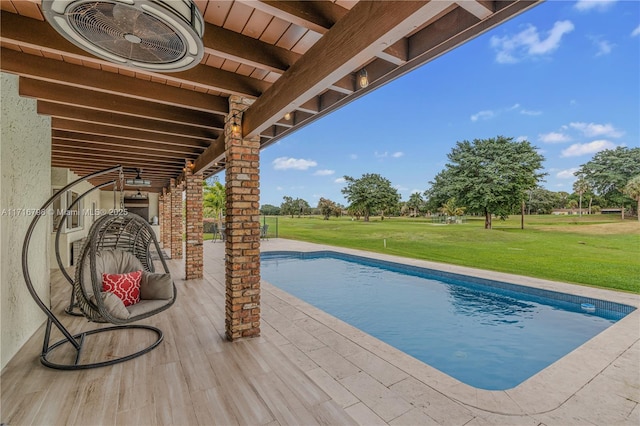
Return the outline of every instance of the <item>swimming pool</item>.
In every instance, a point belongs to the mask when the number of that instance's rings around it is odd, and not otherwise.
[[[274,285],[459,380],[474,387],[490,390],[502,390],[514,387],[562,357],[634,310],[632,306],[556,292],[333,252],[267,252],[262,254],[262,278]]]

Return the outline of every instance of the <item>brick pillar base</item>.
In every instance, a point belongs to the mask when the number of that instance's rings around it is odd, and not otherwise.
[[[260,233],[259,210],[259,156],[260,142],[259,137],[243,140],[240,134],[234,134],[229,123],[225,128],[226,168],[226,313],[225,321],[226,337],[230,340],[246,337],[258,336],[260,332]],[[248,107],[249,103],[245,103],[241,97],[230,96],[230,117]]]
[[[203,274],[203,178],[202,174],[193,175],[190,168],[186,167],[185,173],[186,207],[185,211],[186,219],[186,227],[185,272],[187,280],[192,279],[202,278]]]
[[[171,234],[170,239],[171,259],[182,259],[183,236],[182,199],[182,190],[181,185],[176,185],[175,179],[171,179],[171,195],[170,193],[171,201]]]

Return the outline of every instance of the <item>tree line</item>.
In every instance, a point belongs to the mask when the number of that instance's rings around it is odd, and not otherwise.
[[[550,191],[539,186],[546,175],[542,165],[544,158],[529,141],[517,141],[510,137],[499,136],[494,138],[457,142],[448,156],[448,161],[443,170],[438,173],[423,193],[412,193],[407,201],[402,201],[397,189],[392,186],[390,181],[378,174],[364,174],[359,179],[344,175],[345,187],[341,190],[349,204],[345,206],[323,197],[313,209],[306,200],[285,196],[280,207],[266,204],[261,207],[261,214],[300,216],[307,214],[320,214],[326,219],[344,214],[367,221],[373,214],[381,217],[402,215],[415,216],[439,212],[452,215],[463,213],[484,215],[486,228],[491,228],[492,217],[506,218],[509,214],[548,214],[554,209],[577,208],[581,214],[584,210],[591,213],[607,207],[629,208],[637,213],[640,209],[640,148],[620,147],[599,152],[588,162],[582,165],[575,174],[577,178],[573,186],[573,193]]]

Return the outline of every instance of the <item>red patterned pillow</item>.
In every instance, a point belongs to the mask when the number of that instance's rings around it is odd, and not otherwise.
[[[123,301],[124,305],[127,306],[135,304],[140,301],[140,283],[142,274],[142,270],[124,274],[111,274],[103,273],[102,277],[103,285],[103,291],[111,292]]]

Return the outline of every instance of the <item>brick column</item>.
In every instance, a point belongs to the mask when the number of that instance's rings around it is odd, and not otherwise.
[[[163,218],[162,239],[163,247],[170,249],[171,223],[171,196],[167,189],[163,187],[163,192],[164,204],[162,214]]]
[[[236,113],[236,122],[241,125],[241,113],[253,102],[237,96],[231,96],[229,118],[225,127],[226,177],[226,316],[225,322],[227,339],[234,340],[243,337],[259,336],[260,332],[260,249],[259,194],[259,154],[260,142],[259,137],[244,140],[239,132],[232,132],[233,113]]]
[[[175,179],[171,179],[171,195],[170,193],[171,201],[171,234],[170,239],[171,259],[182,259],[183,236],[182,199],[182,184],[176,185]]]
[[[186,280],[195,279],[203,277],[203,177],[201,173],[194,175],[189,167],[185,167],[185,173],[186,207],[186,240],[185,257],[186,263],[185,268]]]

